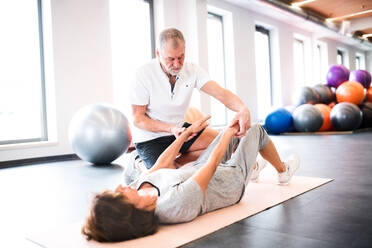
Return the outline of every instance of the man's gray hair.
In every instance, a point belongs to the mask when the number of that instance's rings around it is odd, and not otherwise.
[[[174,42],[172,42],[172,47],[175,48],[177,48],[180,44],[180,40],[185,46],[185,41],[182,33],[178,29],[172,28],[167,28],[169,29],[165,29],[160,33],[158,42],[159,46],[159,50],[162,51],[164,48],[166,42],[170,39]]]

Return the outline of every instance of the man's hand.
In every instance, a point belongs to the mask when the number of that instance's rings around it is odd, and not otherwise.
[[[230,124],[229,127],[233,127],[236,124],[240,125],[239,126],[239,131],[234,135],[237,137],[243,137],[248,129],[249,129],[251,125],[250,118],[250,114],[248,108],[245,108],[238,112],[237,112],[234,118]]]
[[[186,129],[187,128],[183,127],[174,126],[171,128],[171,132],[176,138],[180,136]]]
[[[234,135],[235,136],[238,132],[240,128],[237,122],[235,125],[231,126],[228,127],[228,130],[232,132]]]

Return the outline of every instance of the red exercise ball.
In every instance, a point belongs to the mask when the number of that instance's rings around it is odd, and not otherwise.
[[[331,107],[325,104],[315,104],[314,106],[320,111],[323,117],[323,123],[319,130],[317,131],[327,131],[331,129],[332,129],[332,125],[330,117],[331,109],[332,111]]]
[[[372,102],[372,87],[371,87],[367,89],[367,90],[366,96],[367,94],[366,98],[367,103],[368,102]]]
[[[361,104],[363,102],[365,95],[364,91],[364,87],[358,82],[352,81],[348,81],[343,83],[337,88],[336,93],[336,97],[338,102],[346,102],[353,103],[357,105]]]

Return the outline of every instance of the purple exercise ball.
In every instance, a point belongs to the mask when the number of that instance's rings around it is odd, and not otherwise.
[[[370,87],[371,83],[371,76],[370,72],[369,72],[365,70],[364,70],[366,74],[367,80],[366,78],[367,86],[368,86],[367,89]]]
[[[344,82],[349,80],[349,76],[350,72],[349,71],[345,66],[341,65],[332,65],[329,69],[327,75],[327,84],[328,86],[336,88]]]
[[[349,81],[356,81],[362,84],[364,88],[368,89],[370,86],[371,82],[369,74],[370,73],[364,70],[355,70],[350,73]]]

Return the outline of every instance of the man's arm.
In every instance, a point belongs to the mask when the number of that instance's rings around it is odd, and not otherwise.
[[[207,189],[208,185],[214,174],[218,165],[219,165],[222,159],[225,154],[231,140],[238,130],[239,128],[237,124],[232,127],[228,127],[224,132],[224,133],[216,146],[213,150],[206,164],[201,167],[198,171],[194,173],[193,178],[198,184],[201,188],[204,196]]]
[[[142,129],[154,132],[167,132],[176,136],[177,137],[183,132],[184,128],[176,126],[176,125],[156,120],[154,120],[147,116],[146,112],[147,108],[147,105],[142,106],[140,105],[132,105],[132,114],[134,118],[134,125],[139,128]]]
[[[250,122],[250,112],[248,108],[244,104],[238,96],[234,94],[230,91],[222,87],[214,81],[209,81],[200,89],[204,92],[210,95],[218,100],[231,110],[236,112],[236,114],[229,127],[231,127],[238,123],[239,125],[239,130],[235,135],[241,138],[250,127],[251,123]]]

